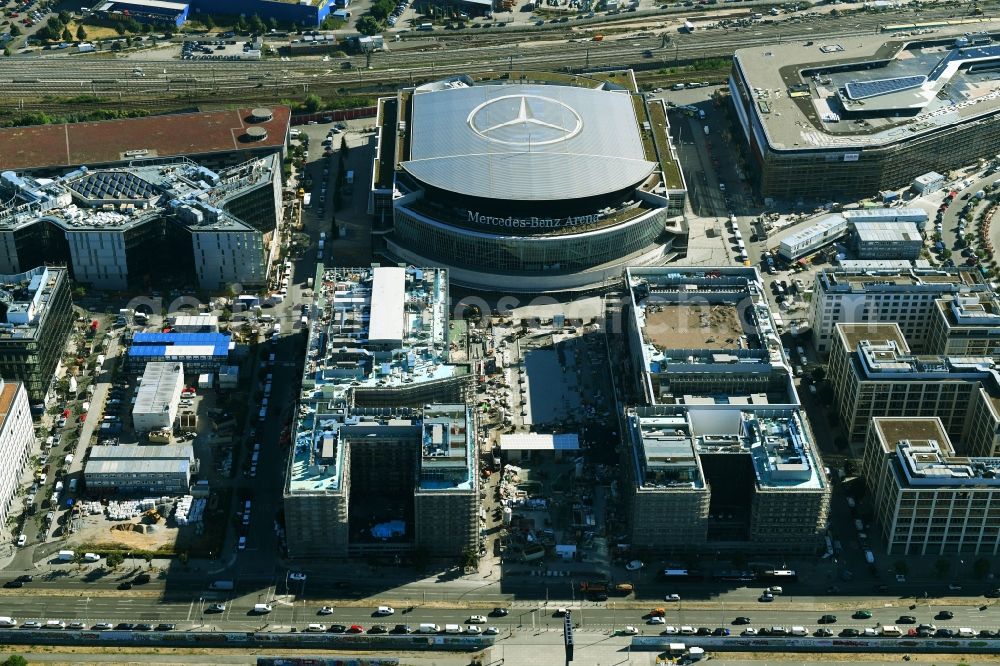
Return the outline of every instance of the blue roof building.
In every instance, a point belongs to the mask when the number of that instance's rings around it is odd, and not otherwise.
[[[191,375],[217,371],[219,367],[228,363],[231,340],[229,334],[217,333],[136,333],[133,337],[126,358],[126,367],[128,372],[139,373],[143,371],[148,361],[180,361],[184,363],[186,372]]]

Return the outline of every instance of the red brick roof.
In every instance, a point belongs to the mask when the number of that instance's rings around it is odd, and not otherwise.
[[[271,107],[274,116],[269,122],[249,123],[250,109],[177,114],[69,124],[0,128],[0,170],[22,170],[46,167],[70,167],[80,165],[95,165],[125,160],[124,151],[147,149],[149,158],[231,152],[281,146],[285,142],[290,116],[289,107]],[[265,140],[249,142],[241,138],[249,125],[267,128],[268,134]]]

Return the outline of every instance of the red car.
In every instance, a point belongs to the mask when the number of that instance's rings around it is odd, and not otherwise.
[[[359,625],[354,624],[348,629],[346,633],[353,634],[359,634],[364,632],[363,627]]]

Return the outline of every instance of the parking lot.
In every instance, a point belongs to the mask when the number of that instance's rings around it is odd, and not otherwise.
[[[212,39],[188,40],[181,45],[181,58],[185,60],[234,60],[261,59],[262,40],[258,39],[254,41],[237,38],[234,33],[224,33],[220,38]]]

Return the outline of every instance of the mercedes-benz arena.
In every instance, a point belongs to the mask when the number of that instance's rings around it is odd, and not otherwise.
[[[527,74],[480,82],[463,77],[403,90],[395,97],[380,100],[378,142],[370,202],[377,236],[385,240],[377,249],[392,260],[447,267],[453,283],[484,290],[530,292],[586,289],[620,280],[624,265],[658,264],[668,258],[677,237],[683,234],[684,185],[669,138],[665,109],[661,100],[646,100],[636,92],[631,71],[606,75],[606,79],[570,76]]]

